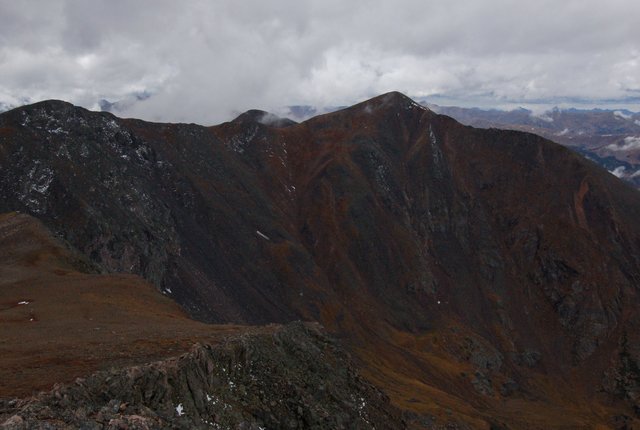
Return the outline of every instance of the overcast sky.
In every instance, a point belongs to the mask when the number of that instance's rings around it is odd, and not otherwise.
[[[434,103],[489,106],[570,105],[589,104],[640,109],[640,0],[447,0],[360,1],[356,0],[283,1],[225,0],[0,0],[0,103],[15,105],[54,97],[97,110],[99,100],[120,101],[118,115],[165,121],[182,121],[214,124],[252,107],[279,112],[287,105],[332,106],[350,104],[393,89],[414,97],[426,97]]]

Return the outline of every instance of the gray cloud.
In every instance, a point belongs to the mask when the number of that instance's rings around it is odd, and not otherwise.
[[[487,106],[576,103],[607,104],[633,108],[640,100],[640,3],[635,0],[609,0],[606,5],[594,0],[568,1],[459,0],[454,2],[408,0],[402,1],[253,1],[83,0],[48,0],[20,2],[0,0],[0,104],[16,104],[48,98],[59,98],[94,109],[100,100],[121,101],[119,114],[153,120],[213,123],[231,118],[232,114],[253,108],[279,112],[285,105],[306,104],[317,106],[348,104],[382,92],[398,89],[412,96]]]

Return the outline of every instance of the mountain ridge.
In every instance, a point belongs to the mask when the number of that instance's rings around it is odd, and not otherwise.
[[[156,124],[64,108],[62,114],[43,106],[0,114],[2,209],[30,212],[107,271],[130,271],[144,276],[196,317],[207,321],[253,323],[284,322],[296,319],[321,321],[331,333],[343,339],[364,365],[367,376],[387,391],[396,405],[439,423],[457,422],[480,428],[499,423],[518,428],[610,422],[616,415],[632,421],[638,377],[633,370],[640,354],[628,347],[635,342],[637,287],[640,276],[640,199],[636,190],[569,150],[533,134],[471,128],[427,109],[395,91],[345,109],[282,128],[238,120],[211,127],[183,124]]]

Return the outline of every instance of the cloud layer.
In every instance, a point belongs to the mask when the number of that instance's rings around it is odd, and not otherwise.
[[[611,144],[606,146],[606,148],[612,151],[623,151],[623,152],[636,150],[640,150],[640,137],[636,136],[629,136],[624,138],[624,143],[620,145],[616,144]]]
[[[461,0],[446,2],[432,0],[374,1],[272,1],[188,0],[181,2],[162,0],[35,0],[27,2],[0,1],[0,103],[14,104],[56,97],[95,109],[99,100],[122,101],[120,114],[154,120],[211,123],[229,119],[233,114],[251,108],[276,111],[285,105],[304,104],[318,106],[348,104],[388,90],[400,90],[412,96],[485,106],[535,103],[574,104],[586,101],[629,106],[640,102],[640,3],[635,0],[609,0],[605,6],[596,0],[567,1]]]

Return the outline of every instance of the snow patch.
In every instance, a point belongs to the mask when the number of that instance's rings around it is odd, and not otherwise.
[[[258,230],[256,230],[256,234],[261,237],[265,239],[266,240],[270,240],[270,238],[266,235]]]
[[[359,417],[368,424],[371,425],[368,418],[366,410],[367,403],[363,397],[356,399],[352,396],[352,400],[356,403]]]
[[[418,108],[422,110],[427,111],[428,109],[424,106],[412,100],[409,106],[413,108],[413,107]]]
[[[439,146],[438,141],[431,125],[429,127],[429,136],[431,144],[432,158],[433,162],[434,176],[438,179],[442,179],[444,174],[444,157],[442,152]]]
[[[26,127],[30,124],[31,120],[29,116],[28,116],[26,112],[23,112],[23,121],[21,122],[21,126]]]
[[[179,417],[184,415],[184,409],[182,404],[180,402],[175,408],[176,412]]]
[[[19,179],[21,191],[16,197],[31,210],[36,213],[44,213],[46,209],[47,197],[50,186],[54,178],[54,173],[52,169],[42,165],[41,160],[34,160],[32,166],[27,171],[25,177]]]
[[[45,168],[36,180],[36,182],[32,185],[32,189],[37,192],[41,194],[45,194],[48,190],[51,183],[53,179],[53,172],[50,168]]]
[[[626,166],[620,166],[609,172],[613,174],[613,175],[619,178],[621,178],[624,176],[626,168],[624,167]]]
[[[18,305],[27,305],[31,302],[27,301],[22,301],[18,302]]]
[[[118,124],[115,120],[111,119],[112,120],[107,121],[105,125],[105,126],[114,131],[116,131],[120,128]]]
[[[39,193],[42,194],[46,193],[53,179],[54,174],[52,170],[48,167],[41,167],[40,164],[41,164],[39,160],[35,160],[32,168],[27,172],[27,176],[31,184],[30,189]]]
[[[80,147],[79,153],[81,157],[86,158],[89,156],[89,150],[86,144],[84,143],[82,143]]]
[[[61,127],[56,127],[58,128],[47,130],[52,134],[64,134],[68,135],[69,133],[70,132],[66,131]]]
[[[569,134],[569,130],[570,129],[566,128],[561,131],[555,134],[557,136],[563,136],[567,134],[568,132]]]
[[[226,146],[233,151],[237,153],[241,154],[245,151],[245,147],[254,139],[259,129],[254,123],[253,125],[240,135],[236,135],[232,136],[229,142],[227,142]]]

